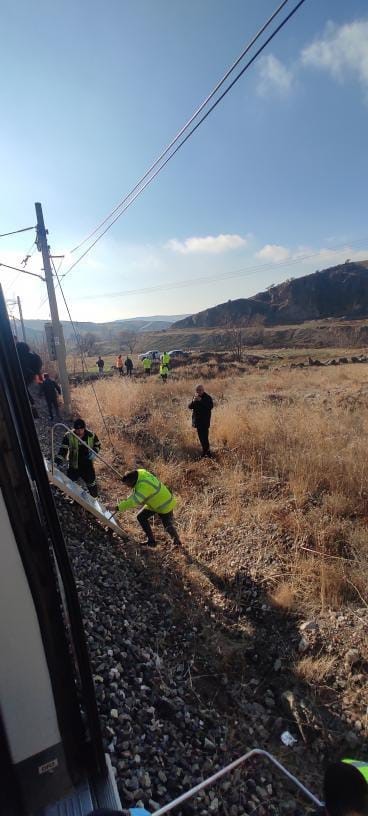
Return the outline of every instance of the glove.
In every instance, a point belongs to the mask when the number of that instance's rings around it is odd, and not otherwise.
[[[96,452],[92,450],[90,450],[88,454],[88,458],[91,462],[92,461],[96,459]]]

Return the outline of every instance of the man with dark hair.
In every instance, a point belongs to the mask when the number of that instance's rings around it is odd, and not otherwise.
[[[105,363],[103,358],[102,358],[100,354],[97,361],[96,360],[96,365],[98,368],[99,377],[102,377],[104,372],[104,367]]]
[[[202,447],[202,457],[211,456],[209,440],[209,431],[211,419],[211,414],[213,407],[213,401],[210,395],[205,392],[203,385],[200,384],[196,386],[195,393],[193,400],[189,403],[188,407],[192,412],[192,424],[197,430],[198,437]]]
[[[134,489],[129,499],[120,501],[116,506],[116,511],[120,512],[143,505],[143,509],[137,514],[137,519],[147,537],[146,546],[155,547],[156,543],[149,520],[155,515],[159,517],[165,530],[169,535],[175,545],[180,545],[180,540],[174,524],[173,515],[173,510],[176,504],[176,500],[166,485],[161,482],[155,475],[141,468],[125,473],[122,479],[123,483]]]
[[[48,373],[44,373],[44,380],[41,384],[40,391],[41,395],[44,396],[47,404],[49,415],[49,419],[53,422],[53,408],[55,411],[56,417],[59,418],[59,409],[57,397],[58,394],[61,395],[61,388],[55,380],[51,379]]]
[[[68,468],[67,475],[72,481],[76,481],[81,477],[85,483],[92,497],[96,498],[98,494],[95,472],[93,462],[100,450],[100,443],[97,435],[86,428],[86,424],[84,420],[80,418],[74,422],[73,428],[74,432],[67,432],[64,436],[58,454],[55,458],[55,463],[60,464],[68,458]]]
[[[325,772],[324,783],[324,791],[325,809],[328,816],[368,816],[368,763],[351,760],[344,760],[329,765]]]
[[[16,342],[16,348],[28,394],[29,400],[34,418],[38,418],[38,413],[32,396],[29,391],[29,386],[34,381],[37,376],[41,375],[42,365],[42,358],[36,353],[31,351],[27,343],[23,342]]]
[[[133,366],[133,362],[132,360],[128,355],[124,363],[126,368],[127,374],[127,376],[131,377],[132,376]]]

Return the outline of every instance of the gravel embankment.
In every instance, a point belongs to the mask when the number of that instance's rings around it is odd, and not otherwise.
[[[262,747],[273,752],[318,795],[320,788],[323,761],[348,749],[356,755],[362,752],[360,735],[364,727],[356,706],[365,679],[361,653],[368,620],[366,607],[340,616],[332,613],[301,626],[274,614],[259,583],[245,574],[242,586],[236,585],[237,605],[232,601],[231,588],[212,585],[213,593],[201,598],[190,571],[186,573],[180,557],[163,544],[151,552],[140,550],[132,542],[123,543],[80,508],[54,491],[55,498],[78,587],[106,750],[110,753],[124,808],[139,805],[155,810],[252,747]],[[183,807],[183,813],[215,813],[236,816],[305,810],[305,801],[266,764],[258,760],[243,771],[237,771]],[[332,687],[323,691],[325,710],[324,715],[289,669],[292,654],[316,654],[327,637],[340,659]],[[43,416],[36,424],[43,449],[49,453],[49,431]],[[283,748],[279,737],[287,729],[298,739],[294,748]],[[351,683],[346,691],[346,712],[343,706],[346,677],[355,674],[356,694],[352,700]],[[291,707],[283,697],[285,691],[291,691]],[[206,593],[212,577],[206,574]],[[239,589],[243,600],[239,609]]]

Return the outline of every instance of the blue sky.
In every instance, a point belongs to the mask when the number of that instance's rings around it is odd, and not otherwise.
[[[65,280],[65,292],[75,319],[107,320],[138,315],[193,312],[230,298],[246,297],[278,281],[352,258],[368,258],[367,210],[366,199],[368,99],[368,9],[365,0],[308,0],[161,174]],[[34,201],[41,200],[54,253],[68,253],[127,193],[211,89],[276,6],[276,0],[49,0],[3,0],[0,64],[2,115],[0,163],[2,185],[0,233],[35,223]],[[48,318],[43,282],[0,269],[0,278],[7,296],[21,295],[26,317]],[[18,266],[32,243],[32,232],[0,240],[0,261]],[[41,257],[36,251],[27,268],[39,272]],[[168,286],[156,292],[135,292],[160,284]],[[62,270],[66,270],[76,255],[66,257]],[[175,286],[182,281],[195,281],[185,286]]]

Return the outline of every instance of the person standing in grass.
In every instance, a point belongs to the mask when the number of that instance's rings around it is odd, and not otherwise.
[[[117,357],[116,362],[116,367],[121,377],[122,375],[123,377],[123,361],[122,356],[120,353]]]
[[[127,376],[131,377],[132,375],[133,367],[133,363],[132,359],[128,356],[125,361],[126,373],[127,371]]]
[[[211,396],[205,392],[203,385],[200,384],[196,386],[194,397],[187,407],[192,411],[192,426],[196,428],[199,440],[202,447],[202,457],[211,456],[209,438],[209,431],[211,420],[211,414],[213,407],[213,401]]]
[[[140,505],[144,505],[136,517],[147,538],[145,546],[155,547],[156,543],[149,519],[156,515],[160,518],[161,523],[175,545],[180,545],[180,538],[174,525],[173,510],[176,504],[176,500],[168,487],[153,474],[145,469],[141,468],[136,470],[126,472],[122,478],[122,482],[134,490],[127,499],[119,501],[114,509],[119,512],[124,512],[129,509],[134,509]]]
[[[166,383],[169,371],[169,369],[167,365],[162,362],[161,361],[159,373],[161,378],[162,382]]]
[[[152,365],[152,361],[150,357],[145,357],[143,360],[143,367],[145,376],[150,376],[151,372]]]
[[[99,356],[97,362],[96,360],[96,365],[98,368],[98,372],[100,377],[103,376],[104,366],[105,365],[104,361],[101,356]]]

